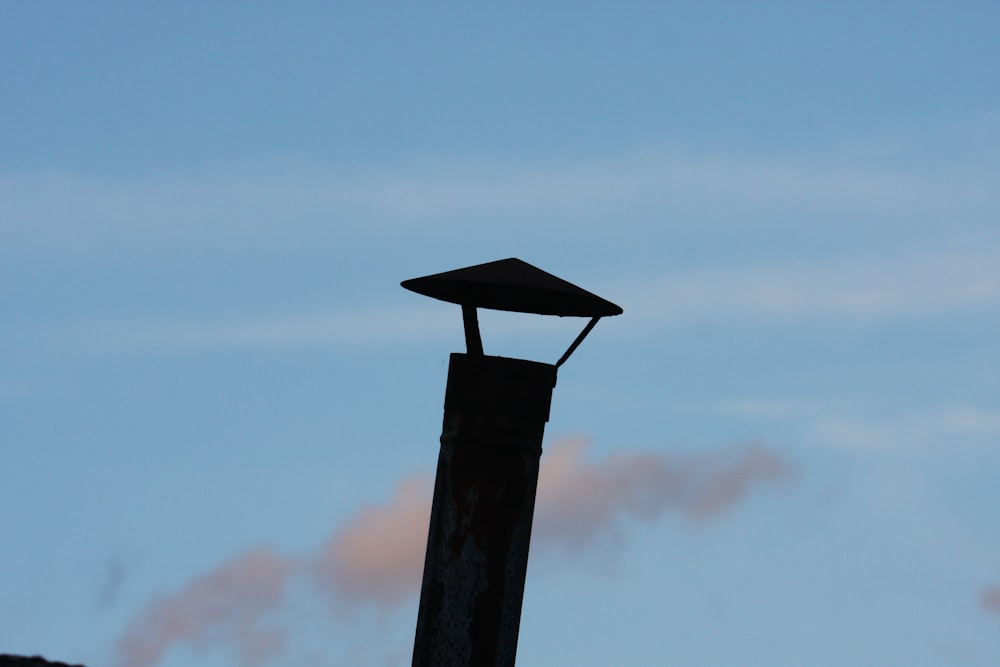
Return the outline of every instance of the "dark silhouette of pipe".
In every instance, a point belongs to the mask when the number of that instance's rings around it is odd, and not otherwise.
[[[557,370],[551,365],[507,358],[453,354],[450,362],[443,423],[413,656],[413,666],[490,665],[514,665],[544,427],[547,420]]]
[[[413,653],[413,667],[514,667],[544,427],[548,417],[558,369],[603,316],[621,314],[621,307],[521,261],[509,259],[402,282],[409,290],[462,305],[467,354],[451,354],[445,398],[444,416]],[[484,355],[476,311],[477,307],[543,314],[591,317],[589,323],[555,365],[524,360]]]

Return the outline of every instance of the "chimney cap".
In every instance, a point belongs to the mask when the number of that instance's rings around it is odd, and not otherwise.
[[[464,306],[506,311],[563,316],[598,317],[620,315],[623,311],[621,307],[594,294],[516,258],[510,258],[403,281],[401,285],[407,289],[423,295]]]

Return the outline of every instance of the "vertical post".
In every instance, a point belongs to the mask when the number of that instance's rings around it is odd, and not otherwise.
[[[439,455],[412,662],[414,667],[514,667],[544,426],[547,421],[556,374],[556,366],[524,360],[456,353],[451,355]]]

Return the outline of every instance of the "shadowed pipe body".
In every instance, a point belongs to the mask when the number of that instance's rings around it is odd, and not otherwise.
[[[556,380],[556,366],[524,360],[452,353],[445,399],[445,409],[412,662],[415,667],[513,667],[515,660],[543,433]]]

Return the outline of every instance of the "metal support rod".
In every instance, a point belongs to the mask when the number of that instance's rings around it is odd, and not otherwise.
[[[581,344],[584,339],[596,325],[600,318],[601,317],[593,317],[556,363],[555,365],[558,369],[564,363],[577,348]]]
[[[472,356],[483,356],[483,349],[478,322],[478,315],[476,306],[466,305],[462,305],[463,322],[467,349],[467,353]]]
[[[544,426],[547,421],[557,369],[552,365],[508,358],[452,354],[449,368],[444,417],[412,661],[413,667],[514,667]]]

